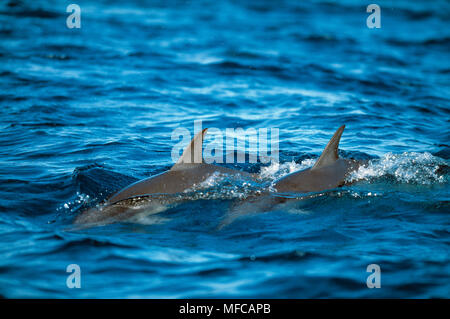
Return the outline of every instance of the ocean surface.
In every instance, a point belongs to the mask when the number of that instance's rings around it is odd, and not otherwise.
[[[326,298],[333,297],[364,298],[449,298],[450,289],[450,188],[449,184],[450,140],[450,3],[446,1],[376,1],[381,9],[381,28],[368,28],[366,7],[371,1],[146,1],[80,0],[81,28],[66,27],[68,1],[28,1],[6,0],[0,2],[0,296],[8,298]],[[72,222],[77,215],[133,182],[167,170],[174,164],[170,153],[178,141],[171,138],[173,130],[183,127],[193,133],[195,120],[201,120],[203,127],[225,128],[279,128],[279,162],[219,164],[259,174],[266,181],[260,184],[214,179],[190,199],[141,221],[74,230]],[[341,156],[369,160],[368,166],[351,175],[352,185],[313,194],[290,194],[297,199],[287,206],[274,207],[271,211],[239,217],[224,227],[219,226],[235,203],[287,173],[312,166],[335,130],[342,124],[347,125],[340,144]],[[368,264],[380,265],[382,287],[369,289],[366,284]],[[67,288],[69,264],[78,264],[81,270],[81,288]]]

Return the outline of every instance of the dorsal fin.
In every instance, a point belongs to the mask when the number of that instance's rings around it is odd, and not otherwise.
[[[312,168],[312,169],[316,169],[330,165],[334,163],[339,158],[338,153],[338,148],[341,137],[346,125],[342,125],[335,133],[328,143],[321,155],[320,157]]]
[[[186,164],[196,164],[203,163],[202,149],[203,139],[208,129],[206,128],[201,131],[197,133],[183,152],[181,156],[176,163],[171,169],[171,170],[175,169],[181,165]]]

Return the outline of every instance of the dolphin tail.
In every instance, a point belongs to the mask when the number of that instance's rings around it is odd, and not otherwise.
[[[312,168],[313,169],[317,169],[333,164],[339,158],[338,153],[338,148],[341,137],[343,132],[345,128],[345,125],[342,125],[335,133],[328,143],[321,155],[320,157]]]
[[[181,156],[171,169],[173,170],[178,168],[184,164],[190,164],[194,163],[198,164],[203,163],[202,149],[203,139],[208,129],[206,128],[201,131],[197,133],[183,152]]]

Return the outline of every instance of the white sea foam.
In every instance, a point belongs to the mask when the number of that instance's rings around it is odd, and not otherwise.
[[[442,165],[447,165],[446,161],[427,152],[423,153],[413,152],[406,152],[399,154],[387,153],[379,159],[371,160],[367,166],[361,167],[350,175],[347,180],[349,181],[364,180],[369,180],[385,176],[393,176],[397,182],[402,183],[433,184],[431,183],[444,183],[446,179],[446,176],[438,171],[439,167]]]

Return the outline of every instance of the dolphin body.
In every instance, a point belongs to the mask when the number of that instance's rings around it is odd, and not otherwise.
[[[76,217],[74,221],[75,225],[95,226],[108,224],[120,221],[133,221],[143,216],[160,212],[164,210],[172,204],[188,199],[186,196],[174,196],[187,191],[207,180],[215,174],[230,176],[238,178],[254,179],[256,175],[241,171],[210,164],[204,163],[202,156],[202,142],[208,128],[205,129],[196,134],[177,162],[170,170],[143,180],[134,183],[114,194],[101,205],[86,210]]]
[[[231,223],[236,219],[242,216],[265,212],[280,204],[290,202],[290,197],[279,196],[279,193],[292,194],[318,192],[329,190],[345,185],[347,177],[353,172],[358,170],[360,166],[365,165],[365,161],[339,158],[338,151],[339,143],[346,125],[342,125],[334,134],[313,167],[303,170],[291,173],[275,181],[271,186],[274,191],[266,191],[257,196],[253,196],[236,203],[222,221],[218,227],[220,229]],[[306,194],[304,198],[310,197]]]

